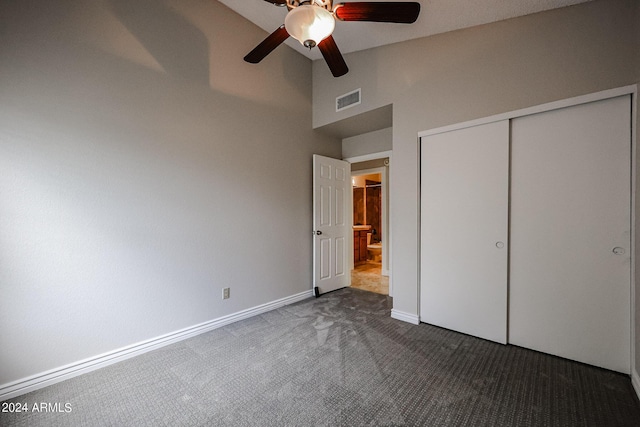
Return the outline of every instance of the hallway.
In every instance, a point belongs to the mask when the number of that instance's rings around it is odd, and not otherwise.
[[[357,266],[352,270],[351,283],[351,287],[376,293],[385,295],[389,295],[389,277],[381,275],[381,264],[379,263],[368,262]]]

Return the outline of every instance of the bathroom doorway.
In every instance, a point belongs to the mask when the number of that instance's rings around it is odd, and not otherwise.
[[[352,179],[353,195],[352,199],[353,215],[353,267],[351,277],[351,287],[357,288],[391,296],[389,282],[389,265],[388,194],[388,178],[389,158],[383,158],[368,161],[352,163]]]

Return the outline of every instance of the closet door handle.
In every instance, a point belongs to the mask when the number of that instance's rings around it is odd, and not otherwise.
[[[496,242],[495,246],[499,249],[505,248],[504,247],[504,243],[501,241],[497,241],[499,242]]]

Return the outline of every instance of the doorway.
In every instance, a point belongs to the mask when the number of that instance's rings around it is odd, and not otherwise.
[[[388,180],[389,158],[385,157],[371,160],[351,163],[352,190],[352,221],[353,233],[351,283],[351,287],[357,288],[386,295],[391,295],[389,279],[389,262],[388,197]]]

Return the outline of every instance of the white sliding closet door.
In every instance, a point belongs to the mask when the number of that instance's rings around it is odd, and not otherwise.
[[[513,119],[512,124],[512,166],[509,343],[629,374],[630,364],[630,134],[630,96],[625,96]]]
[[[421,140],[421,276],[420,319],[424,322],[502,343],[506,342],[507,301],[508,201],[509,121],[502,121],[424,137]]]

